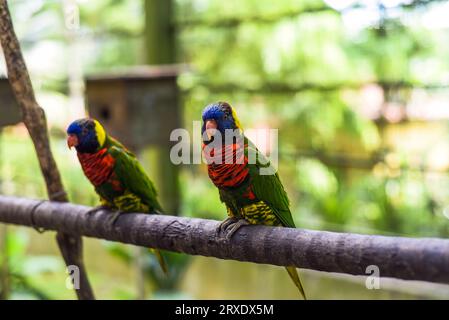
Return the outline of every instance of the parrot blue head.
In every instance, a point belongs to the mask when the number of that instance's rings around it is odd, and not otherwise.
[[[82,118],[84,119],[79,119],[71,123],[67,129],[68,138],[67,139],[68,148],[75,147],[78,152],[83,153],[94,153],[98,151],[103,147],[106,140],[106,133],[103,127],[97,120],[89,118]]]
[[[206,131],[209,138],[209,142],[213,136],[215,130],[218,130],[224,139],[227,128],[228,129],[235,130],[241,130],[240,123],[234,110],[227,102],[218,102],[207,105],[204,109],[202,115],[203,124],[202,127],[202,136]]]

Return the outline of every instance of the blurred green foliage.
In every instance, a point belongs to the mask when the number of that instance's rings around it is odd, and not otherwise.
[[[449,236],[449,175],[428,173],[410,169],[411,156],[387,140],[385,123],[368,118],[357,109],[363,103],[356,99],[361,84],[396,81],[416,85],[446,83],[449,79],[449,45],[447,29],[429,29],[421,18],[429,10],[437,10],[442,1],[430,1],[426,6],[387,9],[380,7],[364,11],[363,6],[342,12],[329,8],[331,1],[293,0],[275,1],[267,0],[226,1],[212,0],[176,0],[176,15],[173,19],[178,41],[178,61],[189,65],[190,70],[179,77],[186,128],[190,130],[192,121],[199,120],[203,107],[212,101],[225,100],[235,107],[245,128],[262,125],[279,129],[280,175],[291,199],[294,218],[299,227],[368,233],[442,237]],[[80,30],[69,36],[66,31],[61,3],[54,1],[20,1],[11,3],[16,29],[24,45],[25,52],[30,54],[49,44],[62,60],[53,62],[49,72],[31,70],[33,79],[41,81],[43,91],[57,91],[67,94],[67,66],[70,62],[68,53],[74,41],[82,48],[80,52],[84,73],[144,63],[142,1],[98,0],[79,3],[81,21]],[[2,158],[1,177],[3,193],[32,197],[45,198],[45,191],[30,141],[26,136],[6,132],[2,140]],[[181,174],[183,200],[181,215],[204,218],[224,219],[226,213],[203,165],[184,167]],[[67,151],[60,128],[53,128],[52,146],[71,201],[96,206],[97,200],[92,188],[82,174],[74,154]],[[328,164],[313,152],[369,158],[374,154],[393,155],[402,159],[398,166],[383,159],[364,169]],[[155,289],[175,289],[188,264],[180,255],[171,254],[167,257],[178,269],[173,269],[173,277],[163,283],[152,260],[144,261]],[[17,274],[39,272],[51,267],[51,259],[41,259],[34,270],[25,269],[29,262],[19,250],[15,259],[11,248],[11,265],[17,266]],[[407,103],[412,93],[410,88],[398,89],[385,90],[383,98],[386,102]],[[130,265],[133,257],[129,249],[109,243],[106,247],[112,255]],[[261,22],[253,17],[275,17],[283,13],[287,16],[274,22]],[[287,13],[318,8],[328,8],[318,12],[293,15]],[[227,26],[217,26],[217,20],[232,20]],[[449,126],[445,126],[441,140],[447,140]],[[422,147],[420,157],[425,158],[428,149]],[[299,154],[300,150],[313,151],[311,155]],[[118,296],[128,298],[130,293],[122,292]],[[35,292],[33,296],[43,298],[47,296]],[[18,288],[15,294],[26,291]]]
[[[51,296],[45,289],[41,289],[32,279],[44,276],[49,273],[55,272],[62,266],[62,261],[54,256],[39,256],[27,255],[27,248],[29,244],[29,235],[23,231],[8,232],[5,227],[2,231],[7,233],[6,238],[7,240],[4,252],[2,249],[1,261],[3,265],[6,256],[8,267],[6,271],[9,273],[9,286],[10,292],[4,292],[5,288],[0,288],[6,298],[13,299],[44,299],[57,298]]]

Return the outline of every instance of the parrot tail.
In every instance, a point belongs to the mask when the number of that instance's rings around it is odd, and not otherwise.
[[[295,285],[299,290],[305,301],[306,299],[307,301],[306,296],[303,287],[296,269],[294,266],[288,266],[290,267],[285,267],[289,275],[293,281]]]
[[[168,267],[163,256],[159,250],[150,248],[149,251],[156,256],[157,259],[161,268],[166,276],[168,276]]]

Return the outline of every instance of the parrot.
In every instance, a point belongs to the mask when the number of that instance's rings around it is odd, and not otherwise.
[[[227,210],[228,218],[218,225],[217,231],[218,235],[224,232],[228,233],[226,237],[229,241],[233,235],[241,226],[258,224],[262,225],[295,228],[295,224],[293,220],[289,206],[289,199],[277,172],[273,168],[268,160],[245,135],[235,111],[228,102],[216,102],[206,106],[202,113],[202,152],[207,164],[208,175],[212,182],[218,189],[221,202],[225,204]],[[297,271],[294,266],[285,266],[287,272],[304,299],[307,299]],[[260,174],[262,168],[273,169],[272,174]],[[250,153],[257,155],[256,161],[248,161]],[[234,136],[229,139],[228,132],[233,132]]]
[[[69,148],[75,147],[80,164],[86,177],[94,187],[97,194],[100,198],[101,205],[90,211],[90,214],[102,209],[109,209],[115,211],[109,220],[112,226],[121,213],[138,212],[158,214],[164,212],[157,198],[157,191],[153,183],[146,174],[136,156],[117,140],[107,134],[105,129],[96,119],[88,118],[83,118],[74,121],[67,127],[67,144]],[[168,269],[162,254],[157,249],[149,249],[157,258],[162,270],[167,274]]]

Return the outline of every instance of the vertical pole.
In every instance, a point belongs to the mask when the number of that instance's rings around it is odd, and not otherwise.
[[[167,64],[174,63],[176,59],[175,36],[174,28],[172,23],[174,14],[174,4],[172,0],[144,0],[145,12],[145,32],[146,60],[147,64],[154,65]],[[179,177],[179,168],[172,164],[169,156],[170,150],[169,137],[167,137],[167,144],[155,146],[156,159],[156,163],[151,165],[157,173],[155,176],[155,183],[158,188],[160,201],[166,213],[173,214],[178,214],[180,202]],[[178,108],[178,106],[173,106],[173,108]]]
[[[77,33],[80,29],[80,15],[78,6],[75,0],[64,0],[62,4],[64,11],[64,16],[63,18],[65,22],[64,36],[67,48],[66,54],[70,63],[67,64],[68,83],[69,95],[68,93],[69,117],[69,123],[71,119],[77,119],[85,116],[86,114],[84,102],[84,87],[83,70],[81,58],[81,46],[77,39]]]
[[[148,64],[169,64],[175,62],[175,34],[172,22],[172,18],[174,14],[173,0],[144,0],[145,10],[145,35],[146,59]]]

